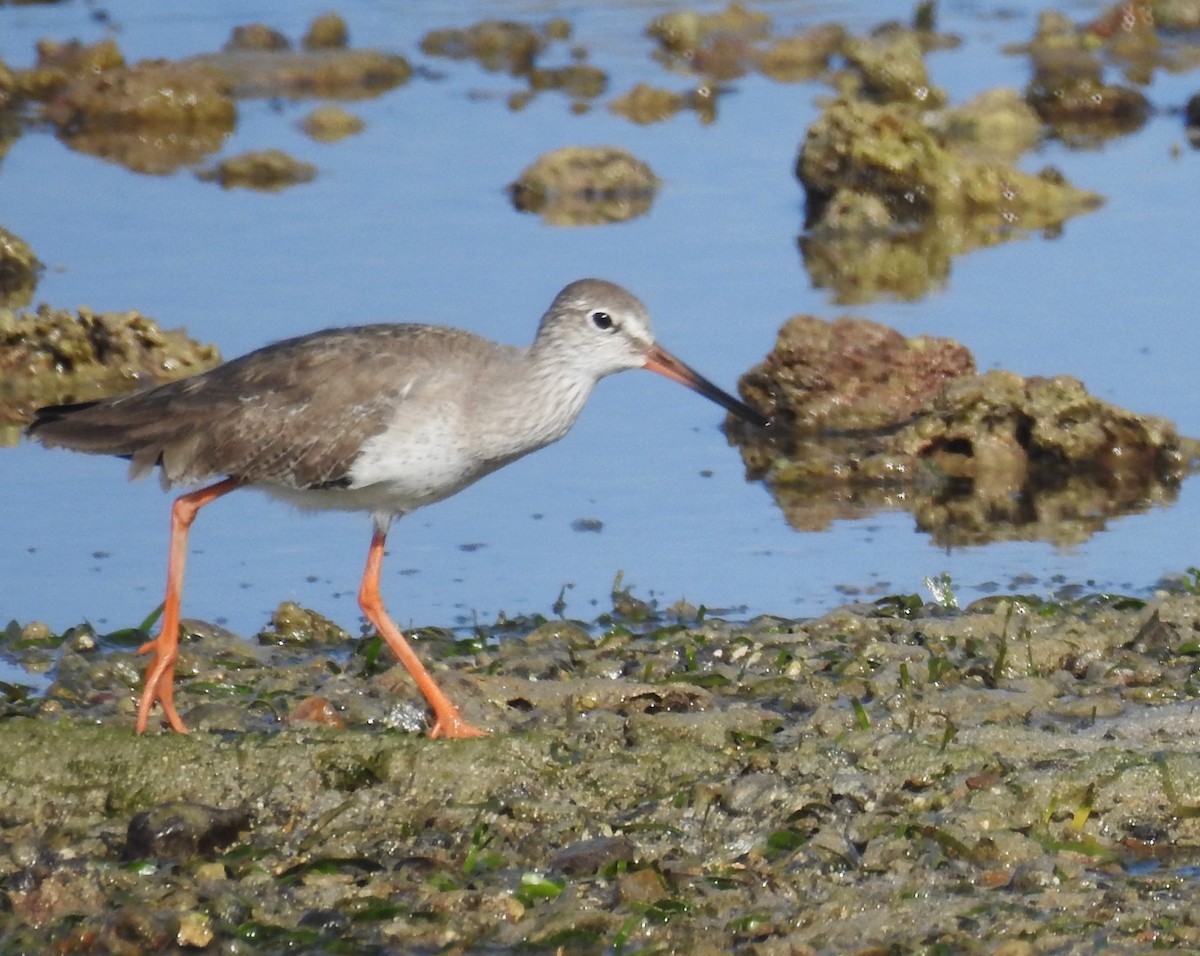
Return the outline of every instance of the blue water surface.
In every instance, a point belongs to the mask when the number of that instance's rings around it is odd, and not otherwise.
[[[37,298],[60,308],[135,309],[219,346],[226,357],[321,326],[410,319],[455,325],[523,344],[555,292],[571,279],[593,274],[626,284],[650,305],[661,342],[727,389],[769,350],[780,325],[794,313],[865,315],[903,331],[952,336],[972,349],[981,367],[1078,376],[1102,399],[1173,419],[1185,434],[1200,435],[1196,231],[1200,216],[1200,154],[1186,143],[1178,110],[1200,87],[1200,74],[1158,74],[1146,91],[1158,112],[1141,131],[1089,150],[1049,143],[1022,161],[1027,170],[1053,163],[1076,185],[1104,194],[1104,208],[1069,222],[1059,235],[1030,237],[956,258],[946,287],[917,302],[880,302],[845,311],[809,282],[795,242],[803,221],[803,195],[792,171],[797,148],[827,87],[742,77],[719,102],[719,121],[706,127],[691,113],[644,129],[609,113],[603,104],[640,80],[682,90],[690,83],[655,64],[642,28],[666,3],[398,0],[345,6],[353,43],[405,54],[423,71],[408,85],[378,98],[343,105],[367,123],[362,135],[323,146],[296,128],[316,102],[245,101],[222,155],[276,146],[320,168],[316,181],[274,195],[222,189],[190,173],[147,177],[68,149],[48,131],[26,133],[0,162],[0,224],[26,239],[47,266]],[[643,597],[700,602],[739,614],[814,615],[860,590],[916,592],[925,576],[948,572],[961,600],[1014,588],[1048,595],[1065,582],[1138,593],[1200,561],[1197,482],[1188,481],[1174,506],[1124,518],[1076,548],[1013,542],[946,552],[931,543],[907,513],[883,513],[811,534],[792,530],[763,486],[745,481],[740,458],[720,433],[721,410],[659,377],[635,372],[604,381],[567,439],[394,526],[384,590],[401,625],[489,622],[498,614],[546,613],[563,592],[568,616],[590,618],[604,608],[616,572]],[[124,463],[24,445],[0,451],[4,506],[0,548],[0,621],[40,619],[59,629],[88,618],[102,630],[136,624],[161,600],[170,498],[153,482],[127,483]],[[355,514],[300,515],[257,494],[230,495],[204,512],[195,527],[184,612],[252,634],[281,600],[295,599],[355,628],[357,584],[369,539],[369,519]],[[31,64],[37,38],[116,39],[129,61],[217,50],[235,25],[261,20],[295,38],[329,3],[277,0],[174,3],[128,0],[97,21],[93,4],[70,0],[53,5],[0,5],[0,57],[16,67]],[[610,73],[610,94],[586,115],[575,115],[561,94],[544,94],[518,113],[504,103],[518,82],[475,65],[424,58],[417,44],[427,30],[495,16],[537,21],[564,15],[593,62]],[[620,225],[565,229],[513,211],[503,188],[541,153],[568,144],[622,145],[650,164],[665,183],[648,216]],[[1037,6],[1021,1],[939,3],[941,27],[962,37],[961,47],[929,56],[934,81],[957,102],[986,89],[1027,83],[1028,60],[1002,50],[1033,35]],[[833,18],[861,31],[885,16],[908,16],[908,4],[766,2],[780,32]],[[1102,5],[1083,1],[1063,7],[1074,20],[1095,16]],[[602,522],[599,532],[575,529],[580,518]]]

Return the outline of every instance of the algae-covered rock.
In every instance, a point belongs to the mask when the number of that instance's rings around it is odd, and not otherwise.
[[[722,10],[711,13],[702,13],[689,9],[678,10],[658,16],[647,27],[646,34],[658,42],[663,50],[678,55],[690,55],[717,36],[735,36],[745,38],[763,38],[770,32],[771,20],[765,12],[747,9],[734,0]]]
[[[930,108],[942,105],[945,100],[945,94],[931,85],[923,56],[923,49],[917,37],[912,32],[900,32],[880,37],[856,37],[844,39],[840,49],[847,62],[860,74],[863,93],[870,98],[883,103],[912,102]]]
[[[349,46],[349,31],[345,19],[339,14],[331,12],[315,16],[302,40],[302,47],[307,50],[328,49],[339,49]]]
[[[516,111],[525,107],[538,93],[551,90],[565,93],[572,98],[572,110],[581,113],[589,110],[589,102],[607,91],[609,79],[605,71],[587,62],[587,50],[581,44],[571,48],[569,64],[563,65],[548,65],[541,60],[553,43],[569,39],[572,32],[570,22],[556,17],[538,26],[503,20],[483,20],[464,28],[448,28],[431,31],[421,39],[421,49],[425,54],[459,60],[474,60],[491,72],[505,72],[524,81],[526,87],[512,92],[507,98],[510,108]]]
[[[623,116],[641,125],[664,121],[684,110],[691,110],[697,113],[702,123],[709,124],[716,119],[716,95],[712,88],[702,86],[688,93],[682,94],[640,83],[608,104],[610,111]]]
[[[646,28],[646,34],[657,41],[659,47],[654,56],[669,69],[703,77],[708,81],[727,81],[741,76],[754,69],[759,54],[758,43],[769,36],[771,25],[769,17],[760,11],[750,10],[733,1],[723,10],[707,14],[686,8],[657,16]]]
[[[655,17],[646,28],[646,34],[659,44],[655,57],[670,70],[701,76],[706,82],[730,80],[755,70],[779,82],[802,82],[814,79],[829,69],[832,57],[839,52],[846,37],[846,30],[839,23],[820,24],[794,34],[773,37],[771,20],[766,13],[732,2],[723,10],[707,13],[689,9],[680,9]]]
[[[939,205],[951,203],[957,186],[951,176],[953,159],[914,113],[861,101],[841,99],[829,106],[807,131],[796,162],[796,173],[805,189],[808,202],[806,217],[811,225],[819,220],[824,206],[841,190],[876,195],[886,204],[897,222],[918,221],[931,217]]]
[[[527,167],[509,188],[513,203],[518,210],[537,213],[548,223],[558,225],[596,224],[629,220],[648,211],[660,183],[650,167],[623,149],[612,147],[565,147],[544,155]]]
[[[44,116],[66,136],[86,130],[126,131],[152,127],[182,131],[202,127],[211,127],[224,131],[232,129],[237,114],[221,73],[201,66],[158,61],[139,64],[131,67],[119,66],[89,74],[71,82],[47,105]]]
[[[291,43],[285,35],[265,24],[255,23],[235,27],[223,48],[224,51],[243,50],[291,50]]]
[[[1087,33],[1076,29],[1066,17],[1051,11],[1041,13],[1037,32],[1030,46],[1034,75],[1026,95],[1033,108],[1064,137],[1103,137],[1123,134],[1139,128],[1149,115],[1149,102],[1143,94],[1131,88],[1104,82],[1102,66]]]
[[[971,127],[995,117],[998,125],[1025,126],[1018,113],[980,104],[969,114],[949,114],[940,125],[907,104],[881,104],[841,98],[830,105],[807,132],[796,162],[796,173],[806,191],[806,232],[800,244],[815,284],[834,288],[841,302],[867,301],[885,293],[914,299],[945,278],[951,256],[1038,230],[1057,228],[1067,219],[1096,207],[1101,201],[1098,195],[1071,186],[1055,169],[1037,174],[1028,173],[971,144]]]
[[[0,130],[13,120],[12,114],[21,100],[21,92],[18,86],[15,72],[0,58]]]
[[[1042,124],[1036,112],[1025,101],[1019,92],[1010,88],[995,88],[983,92],[962,104],[941,110],[927,118],[946,145],[978,158],[1013,161],[1036,146],[1042,134]]]
[[[562,67],[536,67],[530,70],[528,77],[531,90],[559,90],[577,98],[590,99],[601,95],[607,90],[608,76],[603,70],[585,63],[576,63]]]
[[[340,645],[350,642],[350,634],[324,616],[289,601],[281,603],[272,614],[269,625],[256,636],[261,644],[301,646]]]
[[[1094,207],[1100,201],[1095,194],[1077,190],[1062,182],[965,157],[946,146],[919,116],[905,108],[840,99],[830,106],[808,131],[798,157],[796,171],[807,193],[809,223],[819,222],[825,206],[840,190],[876,195],[885,204],[898,224],[922,223],[938,216],[991,216],[996,220],[1038,229]]]
[[[832,57],[840,48],[847,34],[840,24],[831,23],[819,25],[799,34],[776,38],[757,54],[757,64],[759,71],[769,78],[781,82],[805,82],[818,76],[828,68]]]
[[[42,115],[71,148],[124,165],[136,171],[162,175],[195,163],[219,149],[237,121],[236,98],[265,97],[358,99],[376,96],[408,81],[413,71],[405,57],[377,50],[346,48],[346,23],[333,14],[315,19],[300,51],[285,36],[264,23],[239,26],[221,52],[200,54],[177,61],[154,60],[128,65],[111,39],[89,47],[78,44],[39,43],[39,62],[31,69],[14,73],[16,88],[23,96],[43,101]]]
[[[91,45],[85,45],[76,40],[61,42],[46,39],[39,41],[36,48],[37,59],[34,67],[13,71],[13,85],[21,95],[37,101],[48,101],[72,83],[112,69],[124,67],[126,62],[115,41],[108,38]]]
[[[100,157],[144,173],[167,174],[218,149],[236,122],[236,108],[220,73],[194,64],[147,62],[130,67],[118,66],[75,79],[65,85],[44,108],[44,117],[58,129],[59,137],[72,149]]]
[[[680,94],[643,83],[639,83],[629,91],[612,101],[609,107],[612,112],[625,116],[637,123],[644,125],[665,120],[686,108],[686,98]]]
[[[376,97],[407,82],[412,77],[412,67],[402,55],[371,49],[318,48],[307,51],[239,49],[190,57],[180,62],[184,66],[203,68],[220,75],[224,87],[234,98],[257,98],[283,96],[293,98],[331,98],[353,100]]]
[[[1149,6],[1155,22],[1163,28],[1170,30],[1195,30],[1200,29],[1200,4],[1195,0],[1150,0]]]
[[[845,430],[878,428],[904,421],[945,388],[949,380],[975,372],[974,359],[965,347],[949,339],[920,336],[908,339],[893,329],[865,319],[843,318],[829,323],[813,316],[795,316],[785,323],[765,361],[743,375],[738,386],[747,400],[775,422],[811,431],[829,429]]]
[[[225,189],[240,187],[262,191],[277,192],[287,187],[312,181],[316,176],[317,169],[314,165],[300,161],[278,149],[254,151],[227,158],[214,167],[199,171],[196,177],[202,181],[219,183]]]
[[[38,277],[44,265],[37,259],[27,242],[0,226],[0,308],[20,308],[28,305],[32,299]]]
[[[1200,147],[1200,93],[1191,96],[1185,106],[1185,113],[1184,117],[1186,133],[1189,141],[1194,148]]]
[[[336,107],[321,107],[314,110],[302,121],[301,126],[305,133],[317,142],[330,143],[358,134],[365,128],[365,122],[360,118]]]
[[[1103,75],[1103,66],[1097,55],[1099,46],[1106,43],[1113,55],[1133,56],[1138,60],[1157,51],[1157,37],[1152,19],[1141,4],[1128,4],[1121,18],[1122,27],[1114,31],[1097,22],[1092,30],[1076,27],[1065,15],[1045,10],[1039,17],[1037,31],[1028,48],[1032,63],[1033,77],[1026,91],[1026,99],[1057,136],[1070,142],[1089,143],[1129,133],[1140,128],[1149,116],[1151,106],[1145,95],[1131,87],[1105,82]]]
[[[545,33],[528,25],[512,21],[484,20],[465,28],[433,29],[420,40],[420,48],[425,54],[460,60],[475,60],[486,69],[492,71],[505,71],[513,75],[522,75],[530,71],[538,54],[543,50],[547,40]]]
[[[830,324],[804,315],[786,323],[773,352],[738,383],[744,397],[774,420],[774,434],[753,433],[729,421],[728,434],[738,443],[750,477],[766,478],[792,525],[807,529],[824,527],[833,519],[897,506],[915,512],[919,528],[947,546],[1015,538],[1077,543],[1104,527],[1109,519],[1173,500],[1181,480],[1200,464],[1200,444],[1180,436],[1167,420],[1125,411],[1089,395],[1081,383],[1067,376],[1027,379],[1005,371],[976,374],[970,352],[947,339],[911,338],[865,320],[842,319]]]
[[[51,309],[43,304],[33,313],[18,313],[0,308],[0,421],[25,422],[36,408],[52,404],[93,399],[193,374],[219,363],[217,348],[194,341],[184,330],[162,330],[155,321],[136,313],[96,313],[83,307],[76,313]]]

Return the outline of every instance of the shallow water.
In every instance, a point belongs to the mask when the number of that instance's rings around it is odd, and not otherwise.
[[[956,258],[946,289],[915,303],[881,302],[845,311],[809,282],[795,244],[803,219],[802,192],[791,172],[796,149],[827,88],[818,84],[781,85],[753,75],[733,82],[711,127],[689,114],[643,129],[609,113],[603,104],[641,79],[682,91],[690,84],[653,63],[642,28],[666,3],[465,3],[404,2],[346,8],[352,43],[399,52],[432,72],[381,98],[342,105],[368,123],[364,133],[332,145],[315,144],[295,127],[316,103],[241,101],[239,125],[221,155],[275,146],[320,167],[317,181],[276,194],[224,191],[187,173],[148,178],[69,150],[46,131],[23,135],[0,164],[0,223],[28,241],[47,266],[37,297],[57,307],[135,308],[235,355],[266,342],[328,325],[396,319],[460,325],[504,341],[527,342],[543,308],[566,281],[591,273],[621,282],[645,298],[664,344],[725,388],[768,351],[782,322],[793,313],[860,314],[914,334],[951,335],[972,349],[981,367],[1078,376],[1098,397],[1172,419],[1184,434],[1200,435],[1196,396],[1195,223],[1200,220],[1199,154],[1187,145],[1177,111],[1200,86],[1200,76],[1159,74],[1145,91],[1159,112],[1141,131],[1087,151],[1050,143],[1022,161],[1029,170],[1052,162],[1077,186],[1103,193],[1107,203],[1052,238],[1036,236]],[[744,483],[740,459],[720,433],[721,411],[655,376],[630,374],[602,383],[573,433],[560,443],[395,526],[384,590],[399,621],[448,625],[510,613],[547,612],[564,587],[567,615],[592,618],[619,569],[641,596],[803,616],[842,602],[846,590],[919,591],[923,577],[949,572],[960,599],[1012,587],[1044,594],[1067,582],[1135,592],[1200,562],[1194,535],[1200,513],[1195,479],[1185,485],[1174,507],[1122,519],[1078,548],[1015,542],[946,553],[915,532],[910,515],[889,512],[808,535],[790,529],[762,486]],[[0,543],[0,619],[44,620],[58,629],[88,618],[104,629],[138,623],[161,598],[169,499],[151,482],[129,485],[123,463],[24,446],[0,451],[6,505]],[[207,509],[195,527],[184,612],[252,633],[280,600],[295,599],[350,625],[370,530],[363,515],[296,516],[259,496],[243,493]],[[36,38],[98,40],[111,30],[129,60],[219,49],[234,25],[262,20],[296,38],[327,3],[123,4],[106,27],[84,3],[0,7],[0,56],[13,65],[28,65]],[[573,116],[563,95],[547,92],[518,114],[504,104],[517,82],[469,64],[425,58],[417,46],[426,30],[492,17],[536,19],[566,15],[593,62],[610,73],[610,93],[588,115]],[[564,230],[512,211],[502,188],[541,152],[571,143],[622,145],[650,164],[665,183],[649,215],[623,225]],[[940,27],[964,37],[961,48],[928,57],[933,79],[956,102],[996,85],[1023,86],[1029,63],[999,50],[1034,33],[1033,4],[942,3]],[[877,4],[766,3],[779,32],[833,17],[860,31],[878,20]],[[1076,21],[1093,16],[1101,4],[1077,3],[1065,8]],[[598,519],[600,532],[573,530],[578,519]]]

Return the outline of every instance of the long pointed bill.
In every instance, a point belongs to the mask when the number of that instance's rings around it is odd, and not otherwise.
[[[686,386],[711,400],[746,421],[759,427],[766,427],[769,423],[769,419],[747,405],[727,393],[656,344],[650,348],[645,362],[644,367]]]

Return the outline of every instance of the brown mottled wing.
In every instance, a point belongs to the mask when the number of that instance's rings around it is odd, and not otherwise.
[[[497,347],[466,332],[420,325],[380,325],[325,331],[271,345],[191,378],[126,396],[77,405],[53,406],[40,411],[28,432],[44,444],[131,458],[135,478],[161,464],[166,482],[198,483],[226,476],[303,488],[343,484],[362,443],[388,426],[398,402],[416,398],[432,370],[449,356]]]

